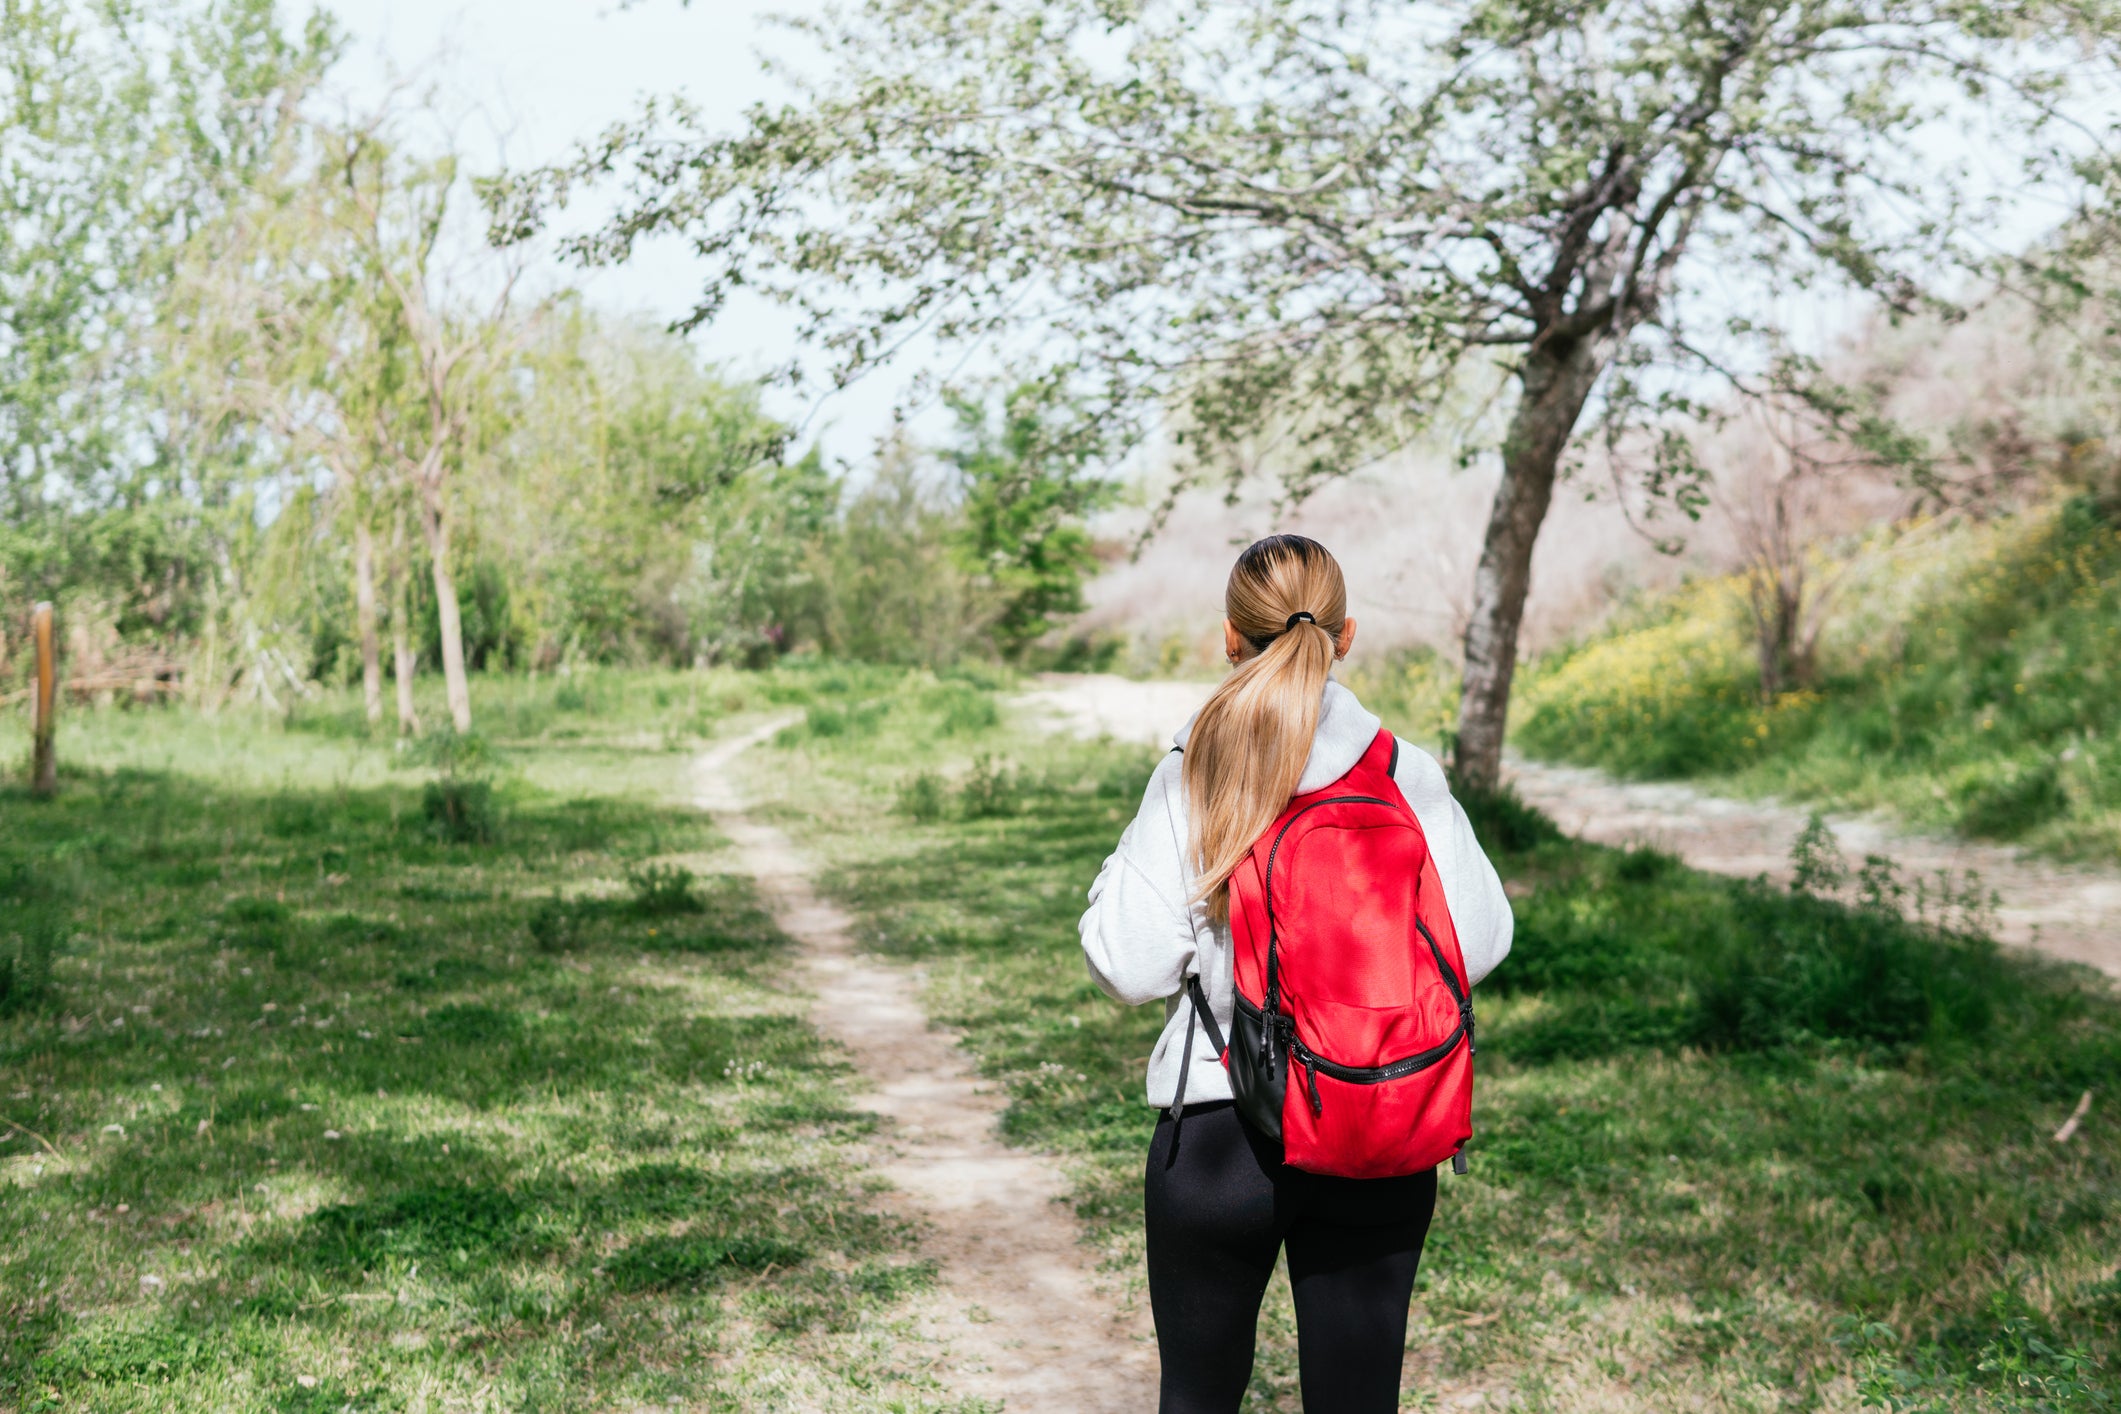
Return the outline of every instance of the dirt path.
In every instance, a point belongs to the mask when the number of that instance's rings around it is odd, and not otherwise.
[[[1683,784],[1620,782],[1592,769],[1513,760],[1507,769],[1520,794],[1574,836],[1609,844],[1649,844],[1678,855],[1697,867],[1732,874],[1789,878],[1789,848],[1809,818],[1809,810],[1770,800],[1737,800],[1709,795]],[[1934,879],[1941,870],[1960,878],[1972,871],[1999,894],[1998,940],[2090,965],[2121,978],[2121,875],[2053,864],[1998,846],[1907,831],[1876,816],[1831,815],[1827,818],[1845,855],[1853,864],[1874,853],[1893,859],[1907,878]]]
[[[1015,696],[1011,704],[1031,717],[1034,724],[1054,733],[1066,733],[1088,741],[1107,736],[1119,741],[1168,746],[1173,732],[1198,708],[1212,689],[1213,683],[1138,681],[1110,674],[1075,674],[1047,673],[1037,678],[1038,686]]]
[[[922,1226],[922,1253],[940,1263],[941,1285],[919,1313],[922,1330],[946,1350],[939,1374],[953,1394],[991,1400],[1012,1414],[1136,1414],[1155,1405],[1156,1362],[1146,1320],[1094,1277],[1066,1202],[1067,1184],[1049,1157],[1004,1146],[994,1131],[1003,1100],[977,1079],[952,1037],[929,1026],[913,978],[902,968],[861,954],[853,944],[850,918],[812,888],[810,863],[782,830],[750,817],[730,768],[739,756],[787,724],[775,722],[714,747],[696,761],[696,804],[715,815],[778,925],[800,948],[803,982],[815,998],[813,1019],[823,1033],[847,1049],[856,1068],[872,1085],[853,1100],[889,1121],[874,1167],[897,1191],[887,1199]]]
[[[1709,795],[1682,784],[1620,782],[1596,770],[1512,760],[1505,772],[1525,799],[1546,811],[1571,835],[1605,844],[1649,844],[1676,854],[1695,867],[1730,874],[1787,878],[1789,848],[1810,812],[1773,801],[1736,800]],[[1830,816],[1840,847],[1853,863],[1872,853],[1891,857],[1908,877],[1933,878],[1942,869],[1960,877],[1971,870],[2000,895],[1998,939],[2094,966],[2121,978],[2121,873],[2057,866],[2002,847],[1909,832],[1875,816]],[[1114,676],[1048,674],[1016,703],[1050,728],[1084,736],[1163,743],[1198,705],[1212,684],[1135,682]]]

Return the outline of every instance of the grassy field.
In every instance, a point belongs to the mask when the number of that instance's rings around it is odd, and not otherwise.
[[[1905,527],[1813,569],[1813,582],[1831,587],[1815,682],[1762,702],[1741,585],[1728,581],[1697,582],[1642,606],[1585,642],[1541,660],[1524,678],[1515,741],[1534,755],[1596,763],[1629,775],[1711,777],[1726,791],[1769,793],[1856,808],[1884,806],[1917,823],[2023,843],[2049,854],[2113,863],[2121,858],[2121,528],[2087,499],[2075,499],[1991,523],[1928,523]]]
[[[741,764],[764,807],[815,851],[876,949],[922,970],[931,1003],[1009,1094],[1008,1134],[1067,1165],[1097,1258],[1128,1279],[1138,1271],[1142,1067],[1159,1018],[1098,996],[1074,944],[1082,891],[1134,808],[1154,751],[1032,738],[1009,718],[1005,678],[814,665],[761,674],[616,675],[480,684],[481,748],[403,753],[368,742],[341,698],[277,720],[116,711],[67,719],[68,790],[55,804],[0,793],[1,950],[13,961],[1,1037],[0,1270],[0,1409],[945,1409],[902,1299],[928,1279],[910,1234],[879,1219],[861,1170],[869,1121],[845,1104],[852,1078],[802,1021],[775,934],[684,797],[687,756],[713,734],[773,711],[796,723]],[[1447,1180],[1411,1335],[1405,1408],[1459,1408],[1472,1391],[1525,1410],[2111,1410],[2121,1392],[2121,1144],[2107,1087],[2121,1070],[2121,1007],[2097,979],[1998,955],[1951,918],[1901,922],[1887,879],[1857,908],[1694,874],[1662,856],[1579,847],[1503,800],[1479,811],[1517,902],[1517,951],[1482,993],[1482,1089],[1471,1176]],[[1276,1289],[1250,1409],[1295,1411],[1293,1332]],[[2068,1144],[2049,1137],[2087,1088],[2100,1093]],[[39,940],[60,944],[47,982]]]
[[[2121,1008],[2098,978],[2004,956],[1964,930],[1964,912],[1909,925],[1892,912],[1894,881],[1876,876],[1860,909],[1695,873],[1656,853],[1600,850],[1561,840],[1537,817],[1497,801],[1481,812],[1520,914],[1516,952],[1484,991],[1481,1102],[1470,1177],[1447,1180],[1411,1334],[1405,1408],[1454,1408],[1471,1391],[1548,1411],[1750,1409],[2103,1410],[2121,1397],[2121,1134],[2100,1114],[2066,1145],[2050,1137],[2081,1095],[2121,1075]],[[1122,1273],[1137,1269],[1140,1161],[1153,1116],[1140,1101],[1141,1070],[1161,1015],[1112,1005],[1088,983],[1073,936],[1083,890],[1134,807],[1154,751],[1027,738],[994,711],[980,683],[847,670],[817,676],[807,718],[751,764],[758,789],[783,794],[782,821],[834,864],[830,885],[858,908],[876,948],[925,970],[934,1013],[964,1030],[986,1073],[1008,1087],[1010,1135],[1065,1157],[1097,1250]],[[1275,1294],[1250,1409],[1294,1411],[1293,1330]]]
[[[479,686],[488,750],[458,753],[458,781],[366,737],[341,698],[280,721],[246,713],[77,712],[64,721],[65,789],[51,804],[0,792],[0,1410],[923,1409],[947,1407],[893,1309],[930,1278],[903,1228],[876,1215],[858,1149],[873,1121],[847,1108],[845,1067],[811,1030],[782,978],[784,945],[739,879],[720,871],[716,834],[684,801],[687,753],[726,716],[764,704],[756,678],[615,675]]]

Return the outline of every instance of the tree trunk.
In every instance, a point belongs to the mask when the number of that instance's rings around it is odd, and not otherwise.
[[[366,721],[372,726],[381,722],[383,709],[375,573],[375,549],[372,529],[365,520],[357,521],[355,539],[355,584]]]
[[[401,563],[393,577],[394,585],[392,627],[396,702],[400,736],[412,737],[418,735],[419,727],[413,693],[416,659],[411,640],[411,597],[408,571]]]
[[[57,793],[55,734],[55,715],[58,698],[57,642],[54,621],[54,606],[49,602],[39,602],[34,606],[32,619],[35,659],[35,675],[32,689],[33,699],[32,795],[47,800]]]
[[[421,506],[422,526],[429,550],[434,588],[436,593],[446,694],[454,727],[460,734],[471,731],[472,719],[459,606],[452,575],[448,567],[449,527],[446,514],[433,495],[423,495]]]
[[[1503,448],[1503,476],[1496,493],[1475,580],[1473,605],[1464,640],[1464,682],[1452,769],[1460,781],[1477,789],[1493,789],[1498,783],[1523,608],[1528,593],[1532,552],[1549,506],[1560,460],[1612,346],[1607,338],[1593,336],[1561,348],[1534,348],[1519,373],[1521,392]]]

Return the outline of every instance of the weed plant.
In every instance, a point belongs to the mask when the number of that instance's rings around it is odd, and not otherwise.
[[[2088,1123],[2064,1145],[2051,1136],[2086,1089],[2105,1097],[2121,1067],[2121,1005],[2101,978],[1992,947],[1972,927],[1980,902],[1956,891],[1942,911],[1878,869],[1853,870],[1815,850],[1810,892],[1698,874],[1662,852],[1586,847],[1506,793],[1465,801],[1511,892],[1518,921],[1513,954],[1479,990],[1482,1045],[1471,1175],[1446,1179],[1417,1294],[1402,1408],[1450,1408],[1485,1390],[1488,1402],[1548,1411],[1891,1408],[1953,1414],[2108,1410],[2121,1390],[2121,1129]],[[1122,1278],[1140,1281],[1140,1166],[1154,1120],[1141,1081],[1164,1009],[1125,1010],[1099,995],[1084,971],[1075,931],[1086,888],[1132,814],[1159,753],[1141,748],[1018,738],[1007,726],[974,743],[951,739],[911,686],[859,751],[793,745],[754,762],[754,788],[805,802],[782,817],[836,867],[829,884],[857,911],[870,946],[924,969],[932,1014],[963,1032],[982,1070],[1009,1094],[1005,1133],[1060,1156],[1095,1248]],[[961,781],[1002,753],[1042,762],[1004,813],[904,809],[909,780]],[[1299,1409],[1288,1295],[1270,1290],[1248,1411]]]
[[[657,918],[704,912],[708,906],[697,890],[697,880],[692,871],[682,865],[650,863],[629,868],[625,877],[631,893],[631,910],[640,917]]]

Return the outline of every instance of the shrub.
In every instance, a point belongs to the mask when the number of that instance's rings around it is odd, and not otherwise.
[[[2011,977],[1988,940],[1940,934],[1878,907],[1851,907],[1806,893],[1779,891],[1754,881],[1733,886],[1733,927],[1699,975],[1695,1042],[1710,1049],[1762,1049],[1811,1041],[1838,1041],[1900,1049],[1928,1039],[1942,1040],[1975,1036],[1987,1029],[1996,1003],[2010,989]]]
[[[490,843],[498,833],[499,812],[491,782],[483,779],[446,776],[427,783],[423,791],[423,813],[434,836],[448,843],[481,844]]]
[[[1630,883],[1651,883],[1681,869],[1683,864],[1675,855],[1646,846],[1637,846],[1626,849],[1619,857],[1614,866],[1615,877]]]
[[[960,786],[958,794],[961,812],[966,819],[998,818],[1016,813],[1021,798],[1021,784],[1015,771],[1007,762],[983,755],[976,760],[972,770]]]
[[[632,893],[631,908],[636,914],[647,917],[661,917],[703,912],[706,906],[695,890],[696,878],[692,871],[680,865],[649,864],[628,869],[626,878]]]
[[[1696,874],[1656,850],[1594,851],[1555,858],[1556,874],[1517,902],[1512,954],[1482,990],[1540,996],[1540,1005],[1500,1025],[1497,1047],[1525,1064],[1603,1055],[1639,1048],[1750,1051],[1843,1044],[1892,1054],[1920,1044],[1950,1044],[1983,1035],[2000,1008],[2017,1005],[2029,984],[1976,932],[1978,884],[1949,887],[1932,896],[1903,886],[1888,862],[1873,857],[1852,878],[1823,822],[1815,822],[1792,850],[1801,887],[1787,892],[1760,881],[1725,880]],[[1825,892],[1851,884],[1858,901],[1853,906]]]
[[[942,735],[971,735],[990,730],[999,725],[1000,713],[992,693],[965,682],[944,682],[923,695],[923,707],[938,718]]]
[[[825,740],[866,737],[874,734],[889,709],[889,704],[882,700],[849,705],[822,703],[809,707],[801,725],[782,734],[781,740],[785,744],[804,739]]]
[[[2046,761],[2026,768],[2012,762],[1964,792],[1957,819],[1958,827],[1970,835],[2013,840],[2068,812],[2070,805],[2056,762]]]
[[[1801,694],[1767,709],[1758,704],[1757,669],[1747,662],[1732,593],[1723,583],[1711,582],[1684,587],[1635,620],[1539,664],[1525,687],[1518,741],[1539,755],[1598,762],[1629,776],[1678,776],[1733,769],[1753,760],[1792,706],[1810,700]]]
[[[938,822],[944,818],[946,798],[941,780],[933,772],[923,771],[903,783],[898,791],[898,807],[900,812],[918,823],[929,824]]]
[[[472,776],[488,774],[502,764],[501,754],[486,738],[475,731],[458,733],[447,722],[428,730],[414,740],[400,744],[407,764],[432,767],[445,776]]]

